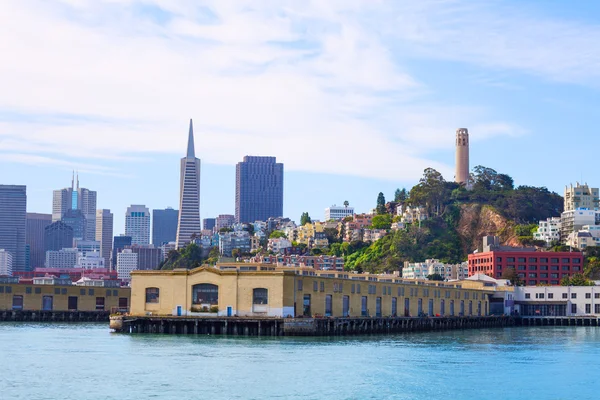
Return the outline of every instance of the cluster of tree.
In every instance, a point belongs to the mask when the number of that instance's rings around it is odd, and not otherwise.
[[[595,286],[594,282],[590,281],[584,274],[575,274],[570,277],[566,276],[561,279],[561,285],[564,286]]]
[[[219,258],[219,251],[218,247],[211,248],[207,257],[203,257],[203,252],[201,247],[194,243],[191,243],[187,246],[178,250],[171,250],[164,261],[159,265],[158,269],[169,270],[180,268],[190,269],[198,267],[204,264],[208,264],[213,265],[217,263]]]
[[[308,213],[309,212],[303,212],[301,215],[300,221],[300,225],[303,226],[308,223],[310,223],[312,222],[311,218]]]

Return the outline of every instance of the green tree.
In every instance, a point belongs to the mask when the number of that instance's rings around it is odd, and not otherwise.
[[[445,280],[443,276],[442,275],[438,273],[434,273],[434,274],[427,275],[426,278],[431,281],[443,281]]]
[[[349,201],[347,200],[345,200],[343,204],[346,208],[349,206]]]
[[[510,281],[512,285],[516,286],[520,286],[523,284],[522,280],[514,268],[507,268],[503,270],[501,277]]]
[[[310,254],[313,256],[323,255],[323,250],[319,248],[313,248],[310,250]]]
[[[377,202],[376,210],[378,214],[385,214],[386,212],[385,203],[386,203],[384,194],[381,191],[378,195]]]
[[[312,221],[308,213],[309,212],[303,212],[301,215],[300,221],[300,225],[303,226],[307,224],[307,223],[311,223]]]
[[[379,215],[375,215],[372,220],[372,227],[375,229],[390,229],[391,227],[392,219],[391,215],[387,214],[383,214]]]
[[[592,282],[588,279],[582,274],[575,274],[570,277],[566,276],[561,280],[561,285],[564,286],[594,286],[594,283]]]
[[[407,190],[405,188],[401,189],[397,188],[399,189],[396,189],[394,199],[395,202],[403,203],[407,200],[408,196]]]
[[[271,234],[269,236],[270,239],[283,238],[287,238],[287,236],[283,231],[279,231],[278,230],[271,232]]]
[[[234,249],[232,249],[232,257],[235,258],[239,257],[241,254],[241,253],[240,249],[236,248]]]

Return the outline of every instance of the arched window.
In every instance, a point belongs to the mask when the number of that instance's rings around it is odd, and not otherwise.
[[[192,303],[196,305],[199,304],[203,304],[218,305],[218,286],[213,284],[205,284],[197,284],[192,287]]]
[[[257,288],[253,289],[253,304],[263,305],[267,305],[268,303],[268,289],[264,288]]]
[[[146,288],[145,294],[146,298],[146,303],[159,303],[159,288],[153,287],[149,287],[151,288]]]

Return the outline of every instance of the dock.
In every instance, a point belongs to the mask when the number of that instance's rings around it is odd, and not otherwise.
[[[15,310],[0,310],[0,321],[7,322],[105,322],[109,321],[110,311],[47,311]]]
[[[522,316],[516,318],[517,325],[522,326],[596,326],[600,326],[599,318],[595,316]]]
[[[515,318],[508,316],[434,317],[427,318],[407,317],[374,317],[338,318],[280,318],[204,317],[110,316],[110,328],[117,333],[138,334],[148,333],[161,334],[255,336],[332,336],[399,333],[407,332],[504,327],[516,325]]]

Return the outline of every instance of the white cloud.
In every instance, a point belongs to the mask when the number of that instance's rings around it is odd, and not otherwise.
[[[431,165],[451,177],[451,167],[427,159],[428,151],[453,148],[453,129],[465,125],[480,138],[524,133],[524,129],[506,121],[499,121],[479,105],[443,105],[427,99],[433,90],[404,68],[392,46],[407,50],[406,57],[421,56],[464,60],[475,63],[528,70],[551,76],[567,71],[576,76],[585,72],[575,61],[556,60],[555,47],[527,49],[533,42],[553,38],[545,29],[565,27],[563,22],[544,22],[518,28],[507,16],[490,25],[491,11],[450,1],[388,3],[355,1],[267,2],[210,1],[202,3],[194,1],[133,1],[65,0],[61,3],[25,0],[1,3],[0,10],[0,53],[7,55],[0,64],[0,113],[20,115],[0,125],[0,151],[85,158],[115,160],[142,157],[144,152],[184,153],[188,117],[194,117],[198,152],[205,162],[233,164],[246,154],[276,155],[289,169],[404,180],[419,178],[424,168]],[[589,42],[580,39],[571,50],[563,40],[555,45],[570,55]],[[591,28],[567,26],[568,39]],[[53,115],[77,116],[57,123]],[[43,162],[18,155],[19,162]],[[515,40],[518,33],[527,37],[522,44]],[[558,61],[546,67],[546,61]]]

